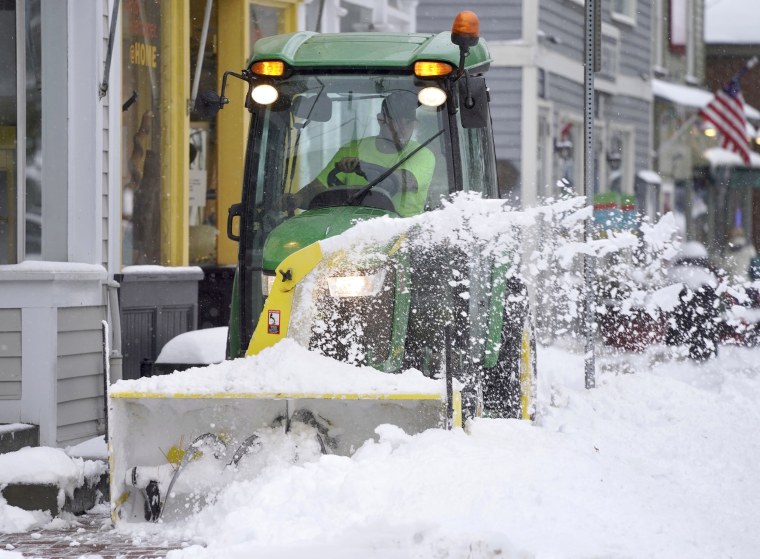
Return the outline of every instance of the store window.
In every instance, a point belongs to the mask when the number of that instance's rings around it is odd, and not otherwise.
[[[153,0],[125,0],[122,21],[122,260],[123,266],[152,264],[171,265],[186,265],[187,222],[188,212],[186,200],[189,152],[187,106],[189,86],[189,69],[184,57],[187,52],[186,26],[182,23],[187,15],[184,3]]]
[[[12,264],[24,260],[42,258],[42,184],[42,123],[41,118],[42,98],[40,0],[30,0],[22,4],[7,0],[0,0],[0,74],[3,78],[0,82],[0,264]],[[19,91],[19,83],[23,84],[23,92]]]
[[[160,264],[161,235],[160,228],[161,167],[160,140],[161,128],[157,119],[160,109],[161,90],[163,77],[159,69],[161,32],[160,17],[160,6],[156,0],[128,0],[124,6],[123,28],[122,33],[124,61],[122,83],[124,102],[122,116],[123,151],[122,178],[122,265],[141,264]]]
[[[250,25],[250,51],[258,39],[286,32],[287,30],[287,11],[284,6],[268,5],[263,5],[256,3],[251,3],[249,7],[250,17],[249,21]]]

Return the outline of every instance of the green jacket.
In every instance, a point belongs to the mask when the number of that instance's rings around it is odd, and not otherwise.
[[[417,184],[417,189],[407,189],[402,183],[400,191],[390,196],[397,211],[402,217],[416,215],[424,211],[427,196],[435,165],[435,155],[427,148],[422,148],[396,169],[409,171],[415,177]],[[392,167],[399,161],[415,150],[420,144],[411,139],[401,152],[395,153],[384,153],[378,150],[375,143],[376,137],[371,137],[352,141],[338,150],[335,155],[318,177],[318,181],[327,187],[328,183],[327,177],[334,168],[336,163],[347,157],[359,158],[360,164],[364,162],[386,168]],[[338,173],[337,178],[346,185],[359,187],[368,184],[367,180],[355,173]],[[382,183],[375,188],[382,190]],[[369,176],[370,181],[375,177]]]

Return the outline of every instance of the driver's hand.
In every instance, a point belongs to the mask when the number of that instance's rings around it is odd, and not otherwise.
[[[343,157],[340,161],[336,162],[335,166],[340,172],[347,173],[351,173],[360,172],[361,170],[359,163],[359,159],[356,157]]]

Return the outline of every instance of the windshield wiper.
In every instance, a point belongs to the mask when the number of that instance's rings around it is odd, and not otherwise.
[[[423,148],[425,147],[444,132],[443,128],[419,145],[406,156],[377,177],[367,185],[363,187],[354,194],[348,197],[346,201],[346,205],[360,205],[364,199],[375,186],[385,180],[403,164],[407,161]]]

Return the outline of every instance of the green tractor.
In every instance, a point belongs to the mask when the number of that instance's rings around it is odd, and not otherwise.
[[[266,300],[277,282],[295,284],[282,261],[306,246],[348,230],[355,222],[381,216],[407,217],[438,208],[453,192],[475,192],[486,198],[498,198],[488,93],[484,76],[491,61],[485,42],[478,37],[478,19],[471,11],[458,14],[451,33],[425,34],[360,33],[328,34],[302,32],[260,39],[243,73],[226,73],[248,82],[247,109],[252,112],[241,202],[229,209],[228,235],[240,243],[228,340],[228,359],[256,352],[284,337],[287,324],[270,332],[272,320],[279,324],[284,317],[265,313]],[[377,272],[331,280],[377,286],[364,293],[333,294],[324,298],[338,319],[309,338],[309,346],[328,355],[392,372],[414,367],[431,376],[446,366],[472,386],[464,411],[471,416],[481,403],[491,415],[528,418],[532,416],[536,366],[526,289],[513,269],[490,262],[490,273],[479,279],[479,305],[475,306],[449,286],[453,269],[467,276],[468,256],[447,247],[430,247],[397,254],[381,279]],[[364,332],[360,359],[349,359],[350,349],[339,347],[345,329],[358,327]],[[459,282],[473,292],[476,281],[468,277]],[[451,338],[448,348],[441,344],[448,324]],[[221,108],[226,102],[223,91],[217,106]]]
[[[159,520],[166,509],[167,496],[194,491],[208,476],[193,479],[192,462],[208,456],[222,480],[263,446],[261,428],[290,431],[294,423],[311,427],[322,451],[350,455],[384,423],[392,423],[413,434],[432,427],[462,426],[462,419],[483,415],[531,420],[534,416],[536,380],[535,344],[526,287],[516,270],[518,259],[488,239],[462,245],[419,224],[458,193],[471,192],[483,198],[498,198],[494,151],[485,77],[491,59],[472,12],[461,12],[450,33],[430,34],[351,33],[334,35],[303,32],[260,39],[244,72],[224,74],[222,96],[204,95],[205,110],[216,111],[227,102],[224,93],[229,75],[248,83],[246,102],[251,118],[241,202],[230,209],[226,232],[240,244],[227,346],[227,366],[247,366],[243,356],[254,355],[286,338],[341,362],[372,367],[390,375],[415,368],[437,386],[445,381],[445,390],[393,392],[382,394],[247,390],[225,384],[222,391],[195,394],[180,387],[185,371],[160,384],[129,380],[110,392],[110,441],[115,519]],[[390,230],[402,223],[412,224],[378,240],[366,239],[358,250],[329,250],[331,245],[373,223]],[[172,496],[169,515],[179,515],[189,505]],[[183,489],[174,483],[185,468],[190,469]],[[200,369],[202,379],[214,372]]]

